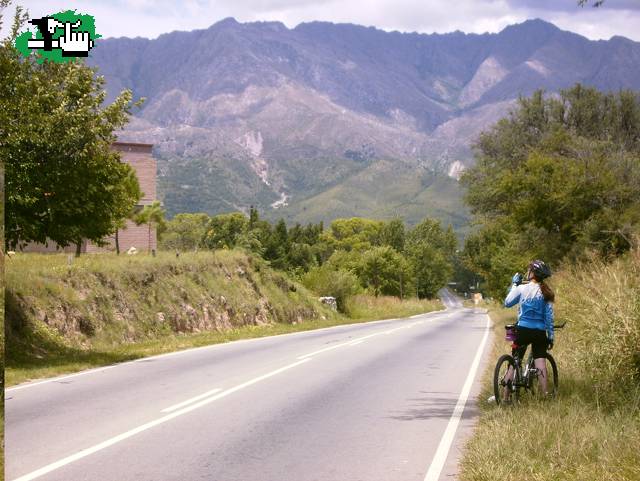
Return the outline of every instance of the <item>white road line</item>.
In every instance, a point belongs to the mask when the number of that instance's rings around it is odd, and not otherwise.
[[[389,335],[399,330],[405,328],[403,327],[399,327],[401,328],[396,328],[385,331],[381,334]]]
[[[304,331],[267,336],[258,338],[244,339],[184,349],[180,350],[122,362],[113,365],[86,370],[76,373],[60,377],[55,377],[33,382],[26,382],[16,386],[5,388],[5,392],[9,392],[29,388],[78,376],[90,374],[117,367],[139,362],[190,353],[196,351],[224,348],[230,346],[243,343],[260,342],[265,340],[289,336],[303,336],[311,333],[315,333],[330,330],[338,330],[353,327],[364,327],[381,323],[400,320],[401,318],[396,319],[385,319],[374,321],[338,325],[329,327]],[[445,310],[439,310],[417,315],[412,317],[426,316],[445,312]]]
[[[49,383],[62,381],[71,378],[103,371],[116,367],[118,365],[111,365],[103,367],[87,370],[72,374],[63,376],[46,379],[41,381],[24,384],[19,385],[14,387],[6,388],[4,392],[11,392],[40,385]]]
[[[357,344],[361,341],[377,336],[382,335],[389,335],[397,331],[414,327],[416,325],[421,324],[425,322],[425,320],[417,322],[404,326],[402,326],[385,331],[375,333],[365,336],[351,340],[351,341],[331,346],[306,354],[297,357],[298,360],[300,360],[319,354],[340,348],[346,346],[352,346]],[[449,315],[443,317],[445,318],[452,317]],[[433,320],[437,319],[439,316],[433,318]],[[441,312],[440,310],[435,312]],[[453,315],[457,315],[454,312]]]
[[[217,388],[206,392],[202,394],[186,400],[182,402],[164,409],[160,412],[170,412],[192,403],[216,393],[223,389]]]
[[[334,345],[329,347],[325,348],[303,355],[297,357],[298,360],[303,360],[311,357],[315,355],[336,349],[346,346],[350,345],[353,341],[353,340],[348,342]]]
[[[387,332],[380,332],[357,338],[347,342],[338,344],[331,346],[306,354],[297,357],[297,359],[301,360],[315,355],[337,349],[341,347],[350,346],[356,345],[365,340],[373,337],[381,335]],[[393,330],[400,329],[397,328]]]
[[[428,471],[425,476],[424,481],[438,481],[441,472],[446,460],[469,395],[487,340],[491,321],[488,315],[484,335],[476,353],[458,400],[448,424],[441,439]]]
[[[252,385],[300,365],[310,360],[310,358],[308,358],[288,365],[255,378],[219,393],[201,401],[150,422],[149,422],[95,445],[77,452],[69,456],[13,480],[14,481],[30,481],[81,459],[127,439],[135,435],[195,410],[247,387]]]
[[[359,341],[355,341],[350,344],[352,346],[354,346],[360,344],[364,342],[363,340],[357,340]]]

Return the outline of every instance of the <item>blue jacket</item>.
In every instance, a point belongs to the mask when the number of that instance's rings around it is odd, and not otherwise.
[[[513,284],[505,300],[504,307],[511,307],[515,305],[519,302],[518,325],[526,328],[542,330],[546,331],[547,337],[552,341],[554,337],[554,313],[552,303],[545,301],[539,286],[535,281],[517,286]]]

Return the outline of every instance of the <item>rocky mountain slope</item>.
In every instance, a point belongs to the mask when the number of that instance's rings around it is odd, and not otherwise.
[[[537,19],[511,26],[496,34],[425,34],[390,32],[348,24],[304,23],[291,30],[276,22],[241,23],[226,18],[205,30],[167,33],[153,40],[120,38],[102,40],[89,61],[106,77],[110,99],[125,87],[133,90],[135,96],[148,99],[120,138],[154,143],[160,169],[160,189],[168,212],[203,211],[211,213],[248,208],[253,203],[268,216],[306,222],[355,215],[378,217],[401,216],[412,223],[426,215],[435,215],[459,228],[467,222],[456,177],[472,160],[470,145],[480,132],[506,113],[519,95],[527,95],[540,87],[553,92],[580,82],[605,90],[640,89],[640,44],[617,36],[608,41],[592,41]]]

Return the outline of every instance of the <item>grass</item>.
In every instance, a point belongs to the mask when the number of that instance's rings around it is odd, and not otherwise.
[[[362,320],[381,319],[400,318],[441,309],[443,308],[442,303],[438,300],[419,299],[412,298],[401,300],[399,298],[390,296],[383,296],[375,297],[367,295],[357,295],[348,299],[346,303],[346,309],[348,316],[352,319]]]
[[[489,363],[479,401],[481,412],[478,426],[464,453],[461,466],[461,481],[555,480],[578,481],[640,481],[640,368],[638,363],[640,322],[640,254],[636,251],[610,264],[596,260],[565,271],[554,278],[557,319],[568,320],[567,328],[557,332],[553,354],[559,367],[559,394],[556,400],[548,401],[524,397],[523,402],[511,408],[498,407],[485,401],[492,393],[492,374],[494,362]],[[503,325],[514,320],[514,312],[492,305],[490,313],[495,325],[495,342],[491,355],[494,360],[509,349],[504,339]]]
[[[334,312],[319,303],[316,296],[259,260],[240,252],[223,251],[184,255],[178,259],[166,253],[155,258],[144,256],[86,255],[68,264],[67,255],[18,254],[7,265],[7,329],[6,384],[12,385],[29,380],[58,375],[173,351],[236,340],[296,332],[376,319],[403,317],[442,308],[439,301],[401,301],[390,298],[359,296],[351,301],[352,313],[348,316]]]

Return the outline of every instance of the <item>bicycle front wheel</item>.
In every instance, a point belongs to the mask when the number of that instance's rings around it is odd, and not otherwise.
[[[515,393],[513,388],[516,382],[516,375],[515,362],[512,356],[505,354],[500,357],[497,362],[494,371],[493,386],[496,403],[499,404],[512,400]]]
[[[554,359],[550,353],[546,353],[544,357],[547,377],[547,384],[546,395],[553,397],[556,397],[558,392],[558,369]],[[541,390],[540,386],[541,380],[541,373],[538,368],[536,374],[537,382],[532,382],[530,388],[535,395],[536,389],[539,393]]]

